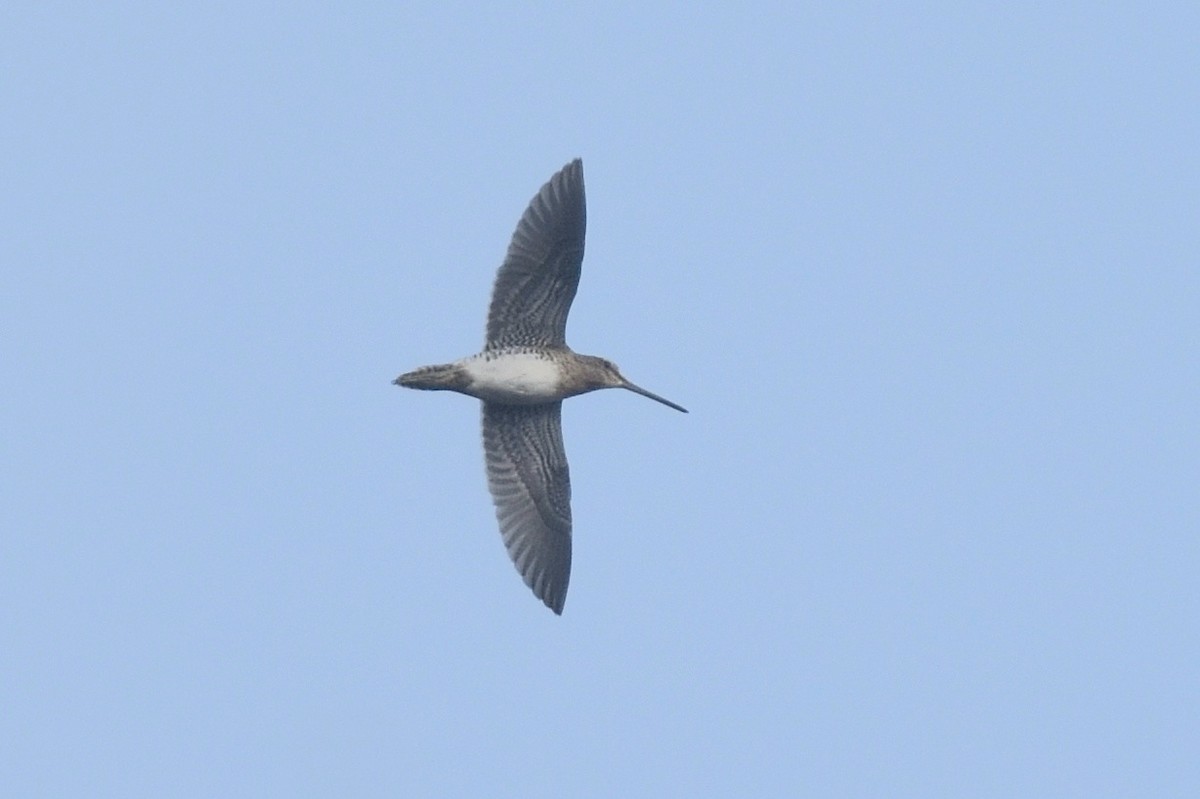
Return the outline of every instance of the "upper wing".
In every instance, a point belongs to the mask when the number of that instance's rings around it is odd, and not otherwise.
[[[565,347],[565,327],[568,313],[577,289],[583,256],[586,222],[585,195],[581,160],[576,159],[555,174],[534,197],[517,225],[504,262],[497,273],[488,316],[485,350],[514,346]]]
[[[525,582],[541,600],[557,614],[561,614],[569,582],[571,559],[571,521],[569,472],[562,440],[560,417],[561,402],[537,405],[517,406],[483,402],[483,433],[488,483],[495,504],[501,533],[510,556]]]

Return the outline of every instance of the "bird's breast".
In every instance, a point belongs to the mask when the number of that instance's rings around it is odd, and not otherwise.
[[[565,395],[560,391],[561,374],[558,364],[549,358],[538,354],[521,353],[500,355],[476,356],[460,362],[471,381],[467,393],[483,400],[512,404],[538,404],[560,399]]]

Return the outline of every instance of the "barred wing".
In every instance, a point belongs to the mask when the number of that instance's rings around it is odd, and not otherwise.
[[[497,273],[488,316],[485,351],[512,346],[564,347],[566,319],[578,286],[583,256],[586,222],[585,195],[581,160],[575,159],[553,176],[531,201],[517,225],[504,262]]]
[[[519,573],[538,598],[557,614],[561,614],[569,581],[571,560],[571,523],[569,473],[561,432],[561,402],[522,406],[483,402],[483,431],[487,476],[505,546]]]

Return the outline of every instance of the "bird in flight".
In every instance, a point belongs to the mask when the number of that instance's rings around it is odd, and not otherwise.
[[[624,388],[686,413],[684,408],[627,380],[610,360],[573,352],[565,342],[566,319],[578,287],[584,250],[586,215],[582,162],[577,158],[557,172],[535,195],[519,221],[493,287],[483,351],[451,363],[423,367],[399,376],[393,383],[415,389],[456,391],[482,400],[483,438],[488,482],[505,547],[527,586],[556,614],[562,614],[570,575],[572,526],[569,473],[562,437],[561,408],[563,399],[603,388]]]

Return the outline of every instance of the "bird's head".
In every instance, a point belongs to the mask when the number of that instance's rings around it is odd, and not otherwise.
[[[589,381],[593,388],[623,388],[649,398],[681,412],[687,413],[686,409],[631,382],[622,375],[616,365],[607,359],[587,355],[589,366]]]

